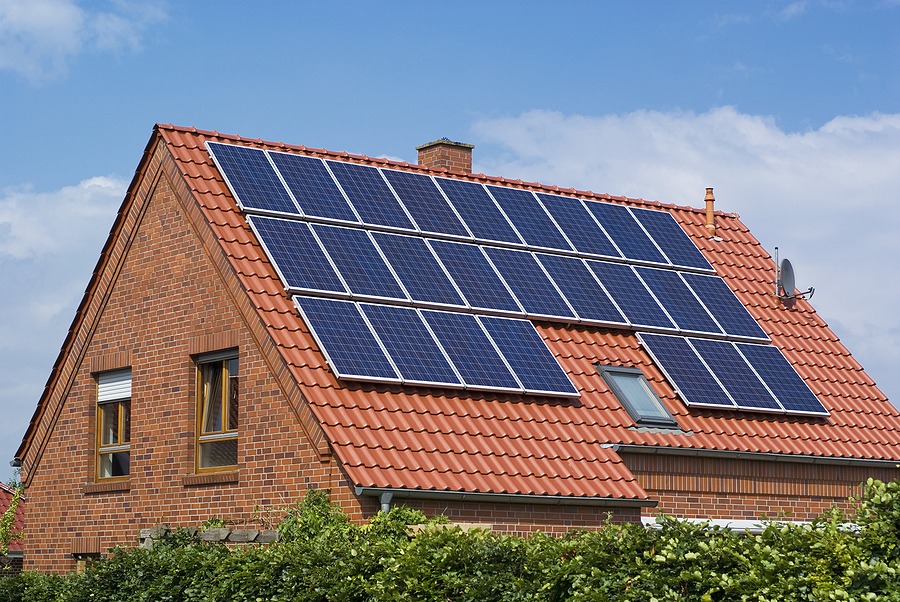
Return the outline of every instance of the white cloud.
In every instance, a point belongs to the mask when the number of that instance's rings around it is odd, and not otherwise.
[[[780,244],[782,256],[789,256],[797,272],[798,288],[817,287],[813,304],[888,395],[900,401],[900,336],[900,318],[895,303],[900,294],[900,187],[900,114],[837,117],[814,131],[786,132],[770,117],[743,114],[728,106],[704,113],[639,111],[618,115],[585,116],[535,110],[513,117],[481,120],[474,128],[477,137],[499,149],[475,165],[477,170],[508,177],[700,206],[706,185],[715,187],[718,209],[737,212],[770,253]]]
[[[3,276],[3,284],[0,288],[0,314],[3,318],[0,333],[0,406],[7,419],[0,426],[0,441],[8,458],[0,457],[0,468],[9,459],[25,429],[67,330],[82,296],[127,186],[127,180],[110,177],[96,177],[53,192],[36,192],[27,188],[0,191],[0,272]],[[0,471],[0,480],[6,476]]]
[[[123,49],[136,50],[140,48],[140,41],[146,26],[165,19],[165,13],[159,3],[144,4],[120,1],[111,3],[111,11],[86,10],[73,0],[0,0],[0,69],[13,71],[33,81],[50,80],[65,74],[69,62],[73,57],[90,50],[109,52]]]

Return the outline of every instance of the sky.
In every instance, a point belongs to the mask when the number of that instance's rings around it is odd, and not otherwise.
[[[24,434],[154,124],[171,123],[244,136],[416,162],[415,146],[444,136],[474,145],[474,171],[510,178],[701,207],[706,187],[714,187],[718,209],[738,213],[768,252],[791,258],[800,290],[815,286],[812,304],[890,399],[900,400],[900,61],[900,0],[853,0],[642,2],[504,0],[437,2],[311,2],[0,0],[0,416],[0,481]]]

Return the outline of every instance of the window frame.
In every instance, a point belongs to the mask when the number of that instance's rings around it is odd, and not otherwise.
[[[107,483],[127,480],[131,477],[130,452],[132,381],[131,368],[101,372],[96,375],[97,387],[96,405],[95,462],[95,481]],[[107,476],[103,474],[103,461],[105,457],[124,453],[128,455],[128,465],[126,474]],[[107,425],[104,419],[107,415],[106,408],[116,407],[116,439],[114,443],[104,443],[104,436]],[[103,382],[105,379],[126,374],[128,375],[126,389],[121,383],[124,379],[117,381],[118,385]],[[112,396],[106,398],[106,387],[112,388],[113,392]]]
[[[195,473],[228,472],[238,468],[238,446],[240,421],[239,380],[239,356],[237,348],[195,356]],[[220,396],[218,400],[218,412],[220,427],[214,431],[207,431],[205,427],[209,419],[206,389],[205,368],[214,365],[219,365],[222,383]],[[202,466],[204,445],[225,441],[235,441],[234,463],[212,466]],[[236,385],[238,397],[234,401],[234,426],[230,424],[232,411],[230,395]]]
[[[597,364],[596,368],[606,384],[616,398],[622,405],[637,425],[641,426],[663,428],[680,428],[676,420],[662,401],[652,388],[641,370],[634,367],[605,365]],[[641,386],[642,390],[647,394],[646,400],[651,402],[657,409],[659,413],[653,414],[642,413],[635,401],[629,397],[616,380],[620,376],[625,376],[631,378],[637,377],[637,381]]]

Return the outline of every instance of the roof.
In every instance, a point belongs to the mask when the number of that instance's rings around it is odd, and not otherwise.
[[[0,514],[4,513],[9,507],[14,495],[14,489],[4,483],[0,483]],[[22,532],[25,528],[25,500],[21,498],[16,511],[12,528],[14,532]],[[23,548],[21,541],[13,540],[9,546],[9,551],[14,552],[21,552]]]
[[[710,239],[701,209],[477,175],[428,170],[416,165],[159,124],[156,130],[200,207],[226,259],[301,391],[328,445],[356,487],[645,500],[647,496],[616,450],[617,444],[651,449],[747,452],[803,457],[893,460],[900,458],[900,415],[806,300],[799,300],[789,308],[772,294],[774,262],[735,214],[717,212],[717,238]],[[391,168],[667,211],[672,215],[828,410],[827,418],[687,408],[630,330],[535,321],[536,328],[581,395],[577,400],[382,384],[344,382],[334,375],[206,149],[205,142],[223,142],[335,160]],[[639,367],[684,432],[639,428],[597,374],[596,363]],[[34,419],[22,447],[27,445]]]

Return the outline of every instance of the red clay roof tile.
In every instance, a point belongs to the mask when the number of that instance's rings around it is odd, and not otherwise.
[[[542,336],[583,396],[575,402],[437,389],[343,383],[335,379],[204,148],[205,140],[242,144],[319,157],[419,171],[428,171],[414,165],[169,126],[158,128],[232,266],[307,399],[326,436],[353,483],[360,486],[635,499],[648,497],[608,443],[853,458],[900,459],[900,416],[806,300],[788,309],[773,295],[774,265],[772,259],[735,214],[717,213],[718,242],[707,237],[702,210],[580,191],[563,192],[583,198],[668,209],[809,385],[832,415],[821,419],[686,408],[631,332],[580,325],[535,324]],[[640,367],[685,433],[634,429],[634,422],[596,373],[595,363]],[[463,179],[548,191],[559,189],[474,174]]]

